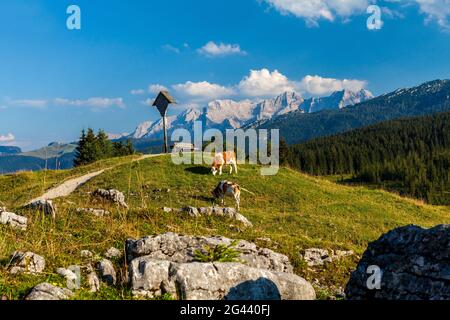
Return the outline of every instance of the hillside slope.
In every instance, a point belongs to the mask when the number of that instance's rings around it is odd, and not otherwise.
[[[280,129],[280,135],[285,138],[288,144],[294,144],[304,142],[316,138],[331,135],[374,124],[384,121],[395,119],[403,117],[425,115],[450,110],[450,80],[437,80],[426,83],[414,88],[398,90],[359,104],[339,110],[325,110],[320,112],[309,114],[297,112],[290,113],[264,123],[257,127],[261,129]]]
[[[315,270],[309,269],[299,255],[305,248],[353,249],[359,256],[368,244],[390,229],[412,223],[427,227],[450,222],[449,208],[425,205],[381,191],[374,191],[366,188],[341,186],[322,179],[317,179],[289,169],[282,169],[277,176],[263,177],[259,175],[259,168],[255,166],[241,166],[238,176],[223,175],[222,179],[234,180],[255,194],[242,193],[241,213],[254,223],[254,228],[246,229],[236,222],[217,217],[203,217],[195,219],[161,211],[163,206],[177,208],[189,205],[198,206],[211,205],[211,191],[221,178],[210,176],[208,167],[192,165],[174,166],[169,157],[164,156],[133,162],[124,158],[95,164],[87,168],[78,168],[73,171],[49,172],[47,176],[41,172],[20,174],[0,177],[0,201],[10,209],[29,218],[29,229],[23,232],[14,231],[0,224],[0,293],[12,298],[20,298],[34,285],[45,280],[62,284],[62,279],[51,273],[58,267],[83,263],[79,252],[86,249],[102,255],[111,246],[123,248],[125,239],[166,232],[172,232],[195,235],[222,235],[233,238],[250,240],[289,256],[296,273],[310,280],[317,279],[315,285],[320,297],[325,298],[340,290],[347,280],[350,272],[356,265],[357,255]],[[20,209],[22,203],[40,195],[43,191],[71,177],[113,165],[117,166],[90,181],[68,197],[56,200],[59,211],[55,222],[42,218],[38,213]],[[47,275],[36,277],[7,275],[4,267],[14,250],[29,250],[44,256],[47,260]],[[99,202],[89,194],[98,188],[115,188],[124,191],[129,210]],[[129,299],[131,295],[127,287],[116,289],[102,289],[98,294],[90,294],[84,289],[77,293],[77,298]],[[102,218],[76,212],[78,207],[91,208],[105,208],[113,214]],[[40,188],[43,178],[52,182]],[[123,263],[118,273],[125,274],[125,267]],[[233,205],[228,198],[227,205]]]
[[[292,166],[310,174],[323,175],[351,175],[354,181],[378,185],[437,204],[450,204],[450,111],[427,116],[416,117],[389,121],[368,127],[329,137],[315,139],[299,145],[291,146],[287,161]]]

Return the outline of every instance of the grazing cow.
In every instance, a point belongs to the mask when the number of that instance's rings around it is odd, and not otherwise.
[[[225,165],[229,165],[230,167],[230,174],[234,173],[233,172],[233,167],[235,172],[237,175],[237,160],[236,155],[234,151],[228,151],[221,153],[217,153],[214,158],[212,165],[211,170],[214,176],[219,172],[219,175],[222,175],[222,170]]]
[[[225,180],[220,182],[217,186],[212,192],[213,196],[217,199],[221,199],[221,204],[224,205],[224,200],[225,196],[229,196],[234,197],[238,212],[240,209],[240,197],[241,189],[239,185],[235,183],[228,181]]]

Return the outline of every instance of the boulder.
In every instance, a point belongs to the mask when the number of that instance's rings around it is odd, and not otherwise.
[[[95,196],[103,199],[110,202],[115,203],[125,208],[129,208],[125,201],[125,197],[123,193],[119,191],[114,189],[107,190],[101,189],[99,189],[95,191],[93,195]]]
[[[111,261],[106,259],[102,259],[98,264],[98,268],[102,281],[103,281],[109,285],[112,286],[116,284],[117,280],[116,272],[113,265]]]
[[[79,213],[86,213],[91,214],[97,217],[102,217],[110,215],[110,212],[106,210],[101,209],[85,208],[78,208],[77,211]]]
[[[25,300],[66,300],[72,298],[73,294],[70,290],[63,288],[56,287],[50,284],[46,283],[41,283],[33,288],[31,292],[26,296]]]
[[[112,247],[105,253],[105,256],[109,259],[114,259],[112,258],[120,259],[123,255],[123,251],[116,248]]]
[[[152,298],[167,293],[179,299],[188,300],[284,300],[315,300],[315,292],[312,286],[306,280],[292,273],[275,272],[264,269],[253,268],[240,263],[199,263],[195,262],[189,263],[176,263],[165,260],[158,260],[145,256],[133,260],[129,267],[129,277],[132,290],[134,295]]]
[[[166,233],[161,235],[145,237],[138,240],[130,239],[126,241],[126,251],[127,261],[129,262],[138,257],[147,256],[160,260],[165,260],[178,263],[183,263],[194,262],[195,250],[203,250],[204,247],[215,247],[221,243],[228,246],[232,244],[233,240],[221,236],[213,237],[204,237],[188,236],[171,233]],[[250,267],[265,269],[273,271],[293,273],[293,268],[287,256],[275,252],[266,248],[259,248],[256,244],[242,240],[235,245],[235,250],[241,253],[238,259]]]
[[[0,208],[0,224],[10,225],[13,228],[18,229],[24,231],[27,229],[27,225],[28,219],[25,217],[9,212],[6,211],[6,208]]]
[[[43,212],[45,215],[50,216],[55,220],[57,211],[56,207],[51,200],[38,199],[25,206],[25,208],[33,210],[37,210]]]
[[[345,290],[346,295],[348,299],[357,300],[377,299],[386,300],[450,300],[450,225],[441,225],[431,229],[425,229],[411,225],[390,231],[375,242],[369,244],[356,269],[352,274]],[[374,286],[375,281],[378,274],[379,286]],[[373,272],[378,269],[378,273]]]
[[[40,273],[45,269],[45,260],[43,257],[36,254],[32,252],[25,252],[16,251],[13,255],[10,263],[8,269],[10,274],[27,273],[35,274]]]

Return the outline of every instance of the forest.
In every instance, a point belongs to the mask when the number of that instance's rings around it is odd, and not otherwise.
[[[332,136],[315,139],[305,143],[291,146],[284,156],[288,165],[309,174],[329,176],[341,176],[340,181],[344,183],[361,183],[383,188],[420,199],[433,204],[450,205],[450,112],[445,112],[432,115],[394,120]]]

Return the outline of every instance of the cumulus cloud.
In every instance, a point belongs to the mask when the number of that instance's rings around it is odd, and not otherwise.
[[[197,82],[187,81],[186,83],[173,85],[172,88],[180,95],[187,98],[190,98],[195,101],[198,100],[210,100],[222,98],[234,95],[235,93],[234,89],[229,87],[223,86],[205,81],[201,82]]]
[[[369,0],[262,0],[264,1],[281,13],[286,15],[290,14],[306,20],[311,25],[317,25],[319,20],[326,19],[324,20],[333,21],[337,17],[347,18],[353,15],[365,13],[368,6],[375,1]]]
[[[272,71],[272,72],[265,68],[260,70],[251,70],[248,76],[244,77],[238,85],[238,89],[242,95],[253,97],[263,97],[274,96],[282,93],[288,91],[295,91],[296,86],[295,82],[291,81],[277,70]]]
[[[242,50],[241,51],[240,45],[236,44],[228,44],[222,43],[216,44],[215,42],[211,41],[210,41],[201,48],[197,50],[198,52],[199,53],[208,57],[217,57],[233,55],[245,55],[248,53]]]
[[[9,133],[5,135],[0,135],[0,143],[14,142],[13,141],[15,140],[15,136],[11,133]]]
[[[153,94],[157,94],[161,91],[168,91],[168,88],[166,86],[158,84],[150,84],[148,88],[148,92]]]
[[[450,31],[450,0],[413,0],[418,4],[421,12],[426,15],[426,22],[428,23],[434,21],[442,28],[447,31]]]
[[[366,81],[359,80],[355,80],[343,79],[343,80],[331,78],[324,78],[316,75],[314,76],[308,75],[301,80],[298,87],[300,91],[315,95],[322,95],[329,94],[336,91],[348,90],[353,91],[359,91],[367,85]]]

